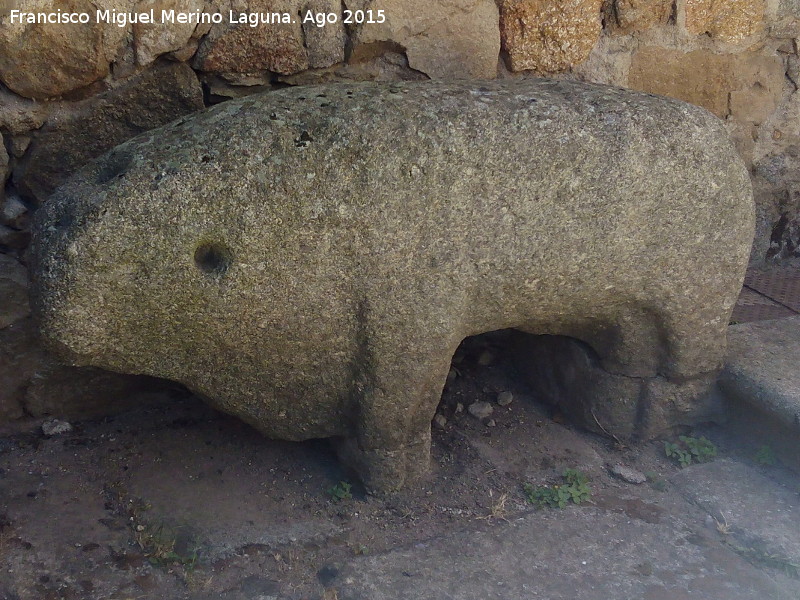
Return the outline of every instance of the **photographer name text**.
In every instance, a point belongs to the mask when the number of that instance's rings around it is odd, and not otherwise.
[[[96,10],[93,20],[89,12],[27,12],[19,10],[11,10],[9,15],[11,24],[74,24],[105,23],[125,27],[131,24],[220,24],[224,22],[224,13],[199,11],[185,12],[174,10],[165,10],[157,11],[153,9],[143,12],[126,12],[110,10]],[[229,11],[227,22],[231,24],[241,24],[253,27],[265,25],[302,23],[322,27],[340,22],[344,24],[384,23],[387,19],[384,10],[344,10],[341,14],[333,12],[317,12],[308,10],[301,14],[295,14],[287,12],[239,12]]]

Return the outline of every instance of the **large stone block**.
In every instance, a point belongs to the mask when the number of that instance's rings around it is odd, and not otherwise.
[[[347,5],[352,10],[373,10],[376,16],[378,10],[383,10],[387,20],[382,23],[363,24],[354,35],[352,60],[357,61],[372,58],[377,49],[383,53],[394,44],[404,50],[411,68],[437,79],[477,78],[490,79],[496,76],[500,49],[500,35],[498,25],[498,10],[494,0],[375,0],[368,2],[362,0],[348,0]]]
[[[500,0],[500,23],[502,46],[508,56],[511,71],[533,70],[542,73],[554,73],[564,71],[586,60],[597,42],[601,31],[601,7],[604,0]]]
[[[20,97],[0,86],[0,129],[14,135],[20,135],[39,128],[46,120],[49,109],[48,103],[38,102]]]
[[[23,3],[4,3],[0,9],[0,80],[13,91],[28,98],[43,99],[62,95],[104,78],[109,72],[109,65],[115,58],[126,36],[125,29],[109,23],[96,23],[94,17],[96,9],[110,9],[126,12],[131,8],[133,0],[36,0]],[[10,12],[12,8],[33,12],[89,13],[92,17],[88,24],[11,23]]]
[[[706,108],[718,116],[724,118],[733,113],[737,121],[759,124],[776,108],[784,89],[785,73],[783,62],[779,56],[753,53],[739,54],[717,54],[704,50],[698,50],[687,53],[646,45],[635,52],[632,59],[628,83],[631,88],[677,98]]]
[[[339,21],[335,24],[328,24],[323,27],[317,27],[314,23],[306,21],[302,25],[304,40],[304,45],[307,51],[309,68],[316,69],[328,67],[345,61],[345,46],[347,39],[344,26],[342,22],[344,17],[342,10],[344,3],[336,0],[305,0],[298,11],[304,16],[310,11],[315,14],[324,13],[338,15]]]
[[[151,63],[160,55],[181,50],[186,47],[195,31],[197,25],[191,22],[183,23],[160,23],[160,16],[156,16],[157,23],[135,23],[133,27],[134,45],[137,64],[146,65]],[[205,0],[140,0],[135,9],[136,12],[155,11],[155,15],[161,15],[162,11],[168,11],[173,10],[177,13],[192,13],[205,8]]]
[[[685,7],[685,27],[691,33],[697,35],[707,34],[712,38],[731,43],[740,43],[765,32],[765,13],[766,5],[765,0],[686,0]]]
[[[614,88],[548,80],[513,80],[479,85],[438,83],[348,84],[294,88],[225,103],[128,142],[83,168],[38,211],[33,251],[33,306],[46,340],[73,363],[178,380],[222,410],[239,416],[270,436],[289,439],[337,438],[342,456],[356,466],[370,489],[392,489],[426,470],[430,427],[454,351],[466,336],[505,328],[574,337],[593,349],[596,368],[617,377],[604,385],[603,427],[619,436],[650,436],[693,418],[696,403],[721,364],[729,315],[739,293],[753,233],[753,206],[749,178],[721,123],[707,111],[676,101]],[[625,381],[631,377],[650,381],[633,398]]]
[[[70,174],[86,162],[118,144],[142,132],[164,124],[182,115],[203,108],[202,88],[194,72],[186,65],[178,62],[159,65],[126,80],[112,90],[53,114],[45,126],[35,133],[30,149],[24,158],[19,161],[13,175],[14,182],[25,195],[41,202]]]
[[[777,10],[774,18],[770,19],[769,28],[769,32],[772,37],[781,38],[796,38],[800,37],[800,0],[779,0]]]
[[[241,0],[230,3],[238,10],[254,13],[265,13],[281,12],[300,16],[294,18],[291,23],[265,23],[256,25],[229,23],[225,20],[222,24],[214,25],[201,44],[194,60],[194,67],[202,71],[217,73],[256,73],[267,71],[285,75],[298,73],[306,69],[327,67],[344,60],[345,35],[342,22],[341,3],[334,0]],[[317,28],[309,23],[303,24],[303,18],[307,10],[338,14],[338,23]]]
[[[644,31],[656,25],[667,23],[672,13],[674,0],[606,0],[604,10],[606,17],[606,26],[615,34],[627,34],[633,32]]]

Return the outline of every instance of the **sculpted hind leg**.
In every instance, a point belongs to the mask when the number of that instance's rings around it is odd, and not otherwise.
[[[629,391],[627,401],[621,392],[616,399],[609,397],[607,403],[613,409],[608,412],[609,426],[621,431],[630,431],[634,437],[646,439],[666,433],[677,427],[715,418],[719,414],[718,398],[713,393],[713,385],[724,358],[727,331],[728,311],[724,302],[703,302],[708,294],[689,294],[688,286],[684,286],[681,297],[660,299],[660,308],[641,312],[639,316],[622,320],[623,326],[620,342],[614,349],[614,357],[624,368],[619,372],[635,378],[627,381],[606,378],[607,394],[616,388]],[[626,363],[633,366],[626,372],[624,367]],[[635,387],[636,399],[630,398]]]
[[[693,310],[671,310],[665,317],[666,342],[668,353],[662,372],[666,377],[674,379],[692,378],[704,374],[718,371],[723,365],[727,344],[727,329],[729,321],[730,311],[699,307]]]
[[[714,304],[705,306],[699,304],[692,307],[672,310],[665,315],[664,322],[666,337],[667,356],[657,377],[649,381],[645,397],[646,419],[641,424],[644,436],[651,437],[680,425],[691,425],[703,421],[716,420],[722,416],[722,402],[715,385],[719,371],[723,366],[727,343],[727,328],[730,310]]]
[[[698,301],[693,302],[683,299],[657,311],[647,311],[645,318],[636,326],[637,319],[628,319],[613,353],[614,364],[626,378],[614,377],[614,370],[609,368],[609,376],[603,379],[606,399],[604,407],[598,407],[598,412],[604,413],[609,427],[623,432],[628,431],[634,437],[646,439],[668,432],[676,427],[714,418],[718,412],[717,398],[711,393],[716,376],[724,358],[727,323],[727,312],[714,305],[704,305]],[[626,372],[626,364],[631,366]]]
[[[636,377],[652,377],[657,375],[672,379],[690,378],[717,370],[721,367],[725,352],[729,311],[725,302],[708,304],[684,291],[686,296],[676,299],[659,299],[659,306],[650,308],[628,308],[611,318],[614,324],[610,334],[601,336],[599,345],[587,340],[597,350],[604,368],[609,372]]]
[[[656,375],[664,362],[667,351],[663,326],[663,320],[659,314],[649,308],[638,306],[630,306],[606,316],[608,324],[598,335],[583,340],[592,346],[597,353],[604,370],[611,374],[617,374],[628,377],[651,377]]]
[[[561,357],[554,360],[557,364],[552,367],[559,376],[559,383],[550,387],[557,390],[566,411],[571,414],[589,428],[607,432],[623,438],[639,437],[643,418],[643,402],[647,382],[656,376],[664,362],[667,352],[661,316],[648,307],[634,302],[610,313],[598,315],[597,319],[602,325],[576,331],[575,336],[586,344],[570,340],[559,341],[556,346]]]
[[[646,439],[668,431],[677,425],[691,423],[712,415],[714,407],[707,401],[707,393],[715,375],[714,370],[720,359],[720,342],[725,333],[716,327],[700,327],[695,311],[667,311],[638,307],[630,307],[606,318],[606,327],[582,328],[569,332],[572,337],[534,336],[518,336],[518,363],[539,396],[559,406],[568,414],[587,428],[628,439]]]

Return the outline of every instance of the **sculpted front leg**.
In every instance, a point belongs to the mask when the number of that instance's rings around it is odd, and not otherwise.
[[[443,348],[434,356],[422,356],[396,347],[390,355],[374,356],[357,385],[357,417],[354,437],[339,440],[337,450],[342,461],[357,471],[369,493],[383,493],[395,491],[426,474],[429,469],[431,432],[430,424],[440,399],[451,357],[450,348]]]
[[[430,425],[423,431],[417,432],[416,439],[402,446],[365,448],[360,445],[357,438],[345,438],[337,442],[337,451],[341,461],[356,471],[368,492],[374,494],[390,493],[399,490],[405,485],[421,478],[428,472],[430,459]]]

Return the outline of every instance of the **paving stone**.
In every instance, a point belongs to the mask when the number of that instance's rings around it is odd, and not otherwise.
[[[773,580],[717,541],[711,533],[693,533],[687,525],[671,517],[652,523],[592,507],[526,513],[508,523],[474,531],[465,531],[380,555],[354,559],[342,569],[333,584],[341,600],[436,599],[482,600],[565,599],[601,600],[630,598],[675,600],[701,597],[707,600],[752,600],[756,598],[787,599],[800,590],[800,581],[788,592],[781,591]]]
[[[729,328],[729,346],[726,365],[720,378],[720,386],[726,395],[762,413],[772,416],[794,435],[800,433],[800,372],[797,368],[797,358],[800,354],[800,316],[777,320],[763,321],[734,325]]]
[[[797,492],[778,485],[753,467],[730,460],[724,459],[684,469],[671,478],[672,483],[679,488],[687,498],[705,510],[708,514],[730,530],[731,543],[762,554],[783,557],[796,564],[800,564],[800,497]]]

